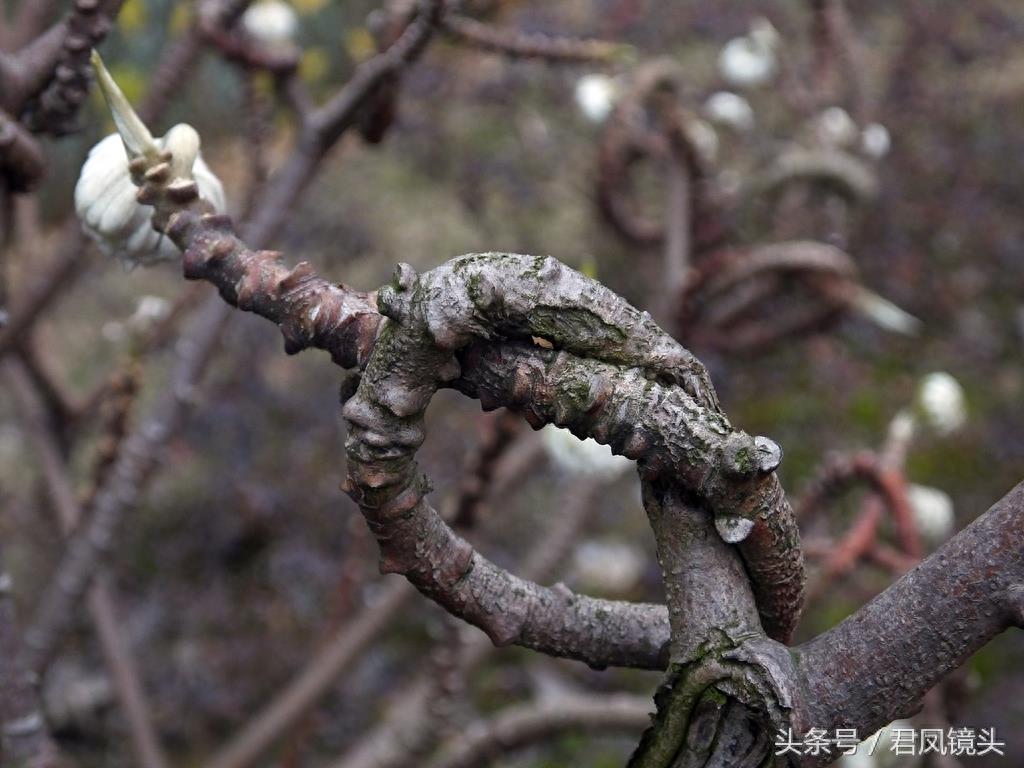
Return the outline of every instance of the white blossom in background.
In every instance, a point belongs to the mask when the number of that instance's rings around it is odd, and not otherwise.
[[[576,548],[573,555],[573,575],[584,588],[605,594],[620,595],[627,593],[638,584],[646,567],[646,558],[641,550],[625,543],[617,542],[591,540],[583,543]]]
[[[883,125],[879,123],[871,123],[865,127],[861,135],[861,149],[868,156],[878,161],[888,154],[891,146],[891,138],[888,129]]]
[[[299,26],[298,16],[290,4],[281,0],[264,0],[251,5],[242,16],[241,25],[246,34],[260,44],[273,48],[289,47],[293,42]]]
[[[708,122],[700,119],[690,119],[686,125],[686,133],[687,137],[703,160],[711,165],[717,159],[719,147],[719,140],[717,132]]]
[[[754,21],[747,35],[733,39],[727,42],[721,51],[718,60],[719,73],[726,82],[735,87],[753,88],[766,84],[772,80],[778,70],[777,52],[781,39],[777,31],[767,19],[759,18]]]
[[[922,378],[918,391],[916,405],[925,422],[940,435],[948,435],[960,428],[965,423],[967,415],[966,402],[963,388],[953,376],[945,372],[934,372]]]
[[[741,96],[727,91],[719,91],[708,97],[703,107],[705,115],[713,122],[740,132],[748,131],[754,127],[755,119],[754,112],[748,100]]]
[[[619,93],[619,87],[614,79],[604,74],[588,74],[579,78],[575,86],[574,95],[575,101],[582,114],[590,121],[598,124],[604,122],[613,109]]]
[[[816,132],[821,143],[827,147],[834,148],[848,148],[855,144],[861,136],[857,125],[846,110],[837,106],[832,106],[822,111],[818,116],[816,126]]]
[[[135,333],[145,333],[169,315],[171,306],[168,300],[162,297],[150,295],[139,298],[134,314],[128,319],[128,324]]]
[[[954,505],[950,496],[941,490],[932,487],[910,484],[907,488],[907,495],[915,522],[924,540],[931,545],[936,545],[945,541],[953,531],[955,523]]]
[[[623,457],[614,455],[608,446],[599,444],[591,438],[580,440],[569,431],[550,424],[540,431],[547,454],[555,465],[566,473],[591,476],[608,481],[615,479],[630,469],[633,462]]]
[[[128,164],[130,157],[146,156],[155,159],[167,150],[172,153],[172,178],[195,179],[201,197],[221,213],[226,209],[223,186],[199,155],[200,138],[194,128],[186,124],[175,125],[163,138],[155,139],[132,109],[96,54],[93,61],[98,83],[111,108],[117,132],[106,137],[91,149],[75,187],[75,207],[83,228],[105,254],[117,257],[129,266],[179,258],[180,254],[176,246],[151,226],[152,207],[138,203],[136,197],[138,190],[131,180]]]

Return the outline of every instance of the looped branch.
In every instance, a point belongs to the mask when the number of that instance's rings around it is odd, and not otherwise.
[[[406,265],[399,266],[393,284],[380,290],[377,303],[389,320],[384,324],[359,385],[342,412],[349,423],[347,492],[359,503],[381,544],[383,569],[405,573],[424,593],[490,633],[498,642],[517,642],[565,654],[564,632],[605,642],[607,631],[618,631],[617,619],[588,627],[596,601],[565,594],[574,622],[560,621],[557,637],[548,637],[543,610],[555,597],[549,591],[515,578],[483,559],[449,529],[424,499],[430,484],[415,465],[415,453],[424,438],[423,417],[430,399],[440,386],[456,386],[479,396],[484,407],[519,407],[534,427],[551,422],[610,445],[616,452],[637,460],[644,478],[669,477],[707,501],[724,539],[743,545],[768,633],[786,639],[794,628],[802,597],[802,561],[793,518],[773,472],[782,455],[771,441],[734,431],[719,410],[704,368],[648,318],[605,288],[552,259],[504,254],[477,254],[462,257],[419,277]],[[527,346],[526,339],[543,339],[542,347]]]
[[[830,245],[811,241],[793,241],[757,247],[747,251],[722,250],[702,262],[691,274],[681,296],[678,321],[685,337],[696,344],[732,351],[762,350],[781,340],[825,328],[840,317],[862,290],[857,281],[857,266],[846,253]],[[795,294],[801,295],[800,301],[787,301]]]
[[[639,67],[608,121],[602,134],[599,147],[596,197],[600,214],[616,232],[627,241],[646,246],[661,244],[666,238],[665,216],[654,218],[643,212],[634,200],[633,170],[640,162],[675,163],[688,178],[692,191],[687,219],[691,230],[690,237],[696,251],[704,250],[721,241],[724,231],[712,193],[705,164],[689,135],[688,124],[693,118],[680,104],[683,88],[682,70],[672,59],[657,59]]]

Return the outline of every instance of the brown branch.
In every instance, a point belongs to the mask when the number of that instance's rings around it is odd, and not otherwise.
[[[758,489],[747,497],[747,511],[731,508],[730,514],[756,521],[754,534],[744,548],[746,563],[754,574],[760,603],[772,631],[787,635],[799,610],[802,583],[799,547],[788,507],[770,470],[760,481],[756,457],[763,451],[769,462],[778,458],[774,446],[755,447],[752,439],[739,432],[727,450],[722,440],[729,434],[704,371],[687,352],[640,314],[602,287],[550,260],[495,254],[492,258],[467,257],[420,277],[400,271],[396,287],[378,302],[394,312],[420,292],[429,295],[429,285],[472,285],[480,262],[482,295],[475,286],[468,297],[455,299],[453,310],[488,313],[497,308],[494,299],[505,285],[513,288],[502,296],[501,322],[529,315],[539,298],[532,291],[552,292],[546,302],[567,312],[608,312],[607,326],[628,324],[617,350],[608,346],[608,337],[575,334],[571,325],[554,328],[554,345],[573,344],[579,353],[600,355],[619,364],[644,366],[658,360],[652,373],[686,385],[676,406],[700,420],[711,417],[713,426],[705,439],[713,451],[737,451],[753,464],[737,471],[737,481],[758,483]],[[420,516],[406,515],[407,534],[383,536],[385,568],[404,568],[423,591],[487,630],[497,642],[515,641],[603,664],[624,661],[606,635],[589,635],[598,630],[592,619],[606,613],[632,621],[658,619],[652,607],[612,606],[586,599],[569,600],[576,615],[576,637],[560,636],[565,630],[552,622],[566,599],[523,582],[475,555],[471,547],[452,533],[422,499],[421,485],[390,470],[371,469],[372,462],[364,470],[368,479],[381,470],[384,478],[369,481],[384,486],[389,495],[408,493]],[[285,336],[287,352],[296,352],[310,345],[328,348],[338,363],[350,367],[365,360],[380,324],[367,295],[325,283],[305,264],[290,272],[278,264],[275,254],[252,253],[230,232],[228,219],[182,210],[170,191],[150,182],[142,191],[143,199],[157,206],[157,218],[169,217],[166,232],[185,252],[185,276],[208,279],[219,285],[226,300],[276,320]],[[485,407],[530,405],[534,421],[568,424],[579,418],[577,429],[607,441],[630,457],[645,456],[650,474],[672,466],[710,498],[735,498],[729,472],[694,463],[695,457],[682,447],[683,465],[651,448],[648,435],[656,434],[669,445],[676,439],[654,421],[642,432],[592,420],[588,414],[605,409],[600,394],[578,414],[565,408],[565,396],[541,409],[541,391],[556,392],[574,378],[565,371],[583,363],[575,373],[581,383],[593,375],[585,360],[566,356],[556,381],[546,381],[548,362],[539,359],[541,369],[518,371],[510,349],[486,362],[500,367],[462,391],[480,392]],[[417,377],[445,375],[431,372],[452,354],[443,347],[415,353],[407,346],[393,358],[415,368]],[[639,370],[625,371],[612,365],[603,374],[608,382],[589,391],[608,392],[623,375],[636,383],[619,389],[638,398],[634,408],[647,398],[649,383]],[[498,599],[505,590],[529,596],[517,614],[500,615],[476,601]],[[402,547],[430,535],[439,549],[426,561],[409,560]],[[367,417],[384,412],[371,400],[350,401],[345,411],[365,430]],[[457,327],[464,321],[453,315],[445,332],[457,346],[473,337]],[[420,386],[419,393],[388,393],[371,397],[411,398],[410,404],[433,390]],[[656,663],[661,650],[631,648],[628,654]],[[525,336],[551,334],[538,315],[535,326],[517,331]],[[360,496],[371,523],[377,528],[380,514]],[[401,439],[406,447],[418,444],[404,425]],[[474,573],[467,581],[460,578],[458,563]],[[691,396],[714,408],[704,414]],[[527,614],[531,620],[515,629],[513,624]],[[395,383],[392,373],[373,375]],[[450,563],[445,570],[432,565],[430,561]],[[526,388],[509,384],[525,379]],[[469,333],[477,333],[475,319]],[[462,358],[465,366],[475,358]],[[609,653],[615,661],[602,660]]]
[[[445,516],[457,527],[472,527],[477,519],[485,498],[489,494],[497,465],[513,442],[521,433],[522,421],[516,414],[508,411],[502,411],[495,414],[482,424],[483,437],[480,445],[472,454],[469,462],[463,473],[461,485],[452,514]]]
[[[332,768],[415,768],[423,762],[413,757],[428,752],[440,739],[431,704],[438,694],[436,678],[422,671],[391,696],[394,705],[374,729],[332,764]],[[556,576],[594,507],[593,500],[601,487],[587,479],[568,487],[560,500],[561,515],[552,519],[527,556],[522,566],[523,575],[532,581],[545,582]],[[466,678],[497,651],[485,635],[476,634],[473,639],[462,646],[456,666],[461,677]]]
[[[997,634],[1020,623],[1021,598],[1024,593],[1024,560],[1020,555],[1020,543],[1024,538],[1024,484],[1019,485],[963,531],[842,624],[796,649],[797,664],[807,677],[806,722],[820,728],[855,727],[866,734],[911,711],[930,688]],[[820,765],[827,761],[807,758],[803,765]]]
[[[137,666],[130,647],[123,636],[112,585],[105,576],[94,581],[87,594],[88,612],[98,637],[105,660],[111,672],[117,694],[129,726],[129,732],[137,760],[142,768],[163,768],[168,764],[160,749],[149,706],[143,691]],[[61,528],[65,537],[70,537],[86,517],[82,506],[77,502],[66,464],[54,437],[40,421],[38,404],[33,401],[30,383],[20,370],[11,365],[9,373],[22,411],[26,416],[29,435],[41,459],[48,488],[58,513]],[[102,456],[93,482],[98,482],[114,459],[112,455]],[[114,415],[112,429],[122,430],[127,407],[123,405]],[[28,645],[27,661],[45,660],[45,656],[32,653],[32,648]],[[33,626],[25,635],[29,637],[39,630]],[[37,672],[42,673],[43,666],[32,666]],[[116,451],[116,445],[109,450]]]
[[[101,563],[115,544],[115,532],[126,510],[136,506],[145,480],[155,467],[165,441],[177,430],[185,415],[193,390],[215,351],[227,312],[219,304],[210,303],[199,314],[181,350],[166,390],[125,440],[118,458],[111,468],[108,480],[97,493],[92,514],[70,537],[65,554],[57,568],[56,575],[42,595],[26,636],[29,657],[36,669],[44,666],[75,615],[75,609]]]
[[[126,511],[136,505],[144,484],[157,465],[162,447],[183,421],[192,399],[192,392],[215,353],[231,310],[215,297],[201,308],[180,349],[166,389],[127,438],[104,486],[96,494],[93,514],[69,541],[66,552],[57,570],[57,576],[42,595],[26,640],[33,665],[42,667],[75,616],[74,609],[103,560],[116,542],[116,532]],[[430,33],[426,21],[416,32],[382,56],[368,62],[339,95],[345,97],[321,113],[324,119],[316,121],[317,126],[331,129],[314,148],[302,143],[294,150],[282,176],[270,182],[246,235],[252,243],[262,243],[272,238],[289,212],[291,203],[308,184],[332,141],[337,139],[383,75],[410,62],[422,50]],[[288,197],[289,205],[277,205],[281,195]]]
[[[502,29],[456,13],[446,13],[442,22],[442,29],[455,41],[489,52],[497,53],[514,58],[538,59],[551,63],[611,63],[624,58],[632,50],[630,46],[599,40],[578,39],[540,34],[531,34],[512,29]]]
[[[22,651],[12,596],[12,579],[5,569],[0,557],[0,757],[7,764],[29,768],[58,768],[60,764],[57,749],[46,728],[39,692],[39,676],[26,662]]]
[[[42,149],[38,142],[26,129],[0,109],[0,175],[4,180],[8,190],[13,193],[20,193],[28,191],[35,187],[45,173],[46,163]]]
[[[90,82],[89,54],[108,34],[124,0],[75,0],[64,24],[66,29],[62,42],[62,50],[53,70],[53,78],[44,90],[31,100],[26,123],[33,132],[43,132],[58,136],[64,135],[76,129],[75,118],[87,95]]]
[[[18,301],[11,311],[9,321],[0,332],[0,359],[21,347],[36,322],[84,269],[88,261],[85,257],[85,239],[76,220],[70,220],[64,229],[63,240],[54,263],[42,278],[24,290],[25,297]]]
[[[391,583],[372,605],[360,613],[350,624],[337,630],[296,677],[236,734],[227,745],[220,749],[208,763],[210,768],[242,768],[251,764],[318,702],[407,605],[416,592],[407,582],[399,580]],[[572,537],[570,533],[562,530],[549,531],[545,546],[538,547],[529,567],[537,572],[548,574],[556,563],[547,558],[538,560],[541,555],[550,552],[554,561],[559,560]],[[493,463],[503,452],[506,436],[519,433],[511,425],[511,419],[505,417],[495,426],[494,440],[489,451],[490,460],[482,460],[482,464],[493,468]],[[479,505],[487,490],[496,495],[501,489],[482,483],[469,489],[464,486],[456,510],[462,509],[471,501]],[[587,507],[576,502],[566,515],[570,522],[583,516]],[[573,499],[587,498],[586,494],[576,494]]]
[[[615,733],[634,736],[649,724],[650,698],[623,694],[586,696],[574,695],[541,702],[516,705],[504,709],[490,719],[471,724],[463,735],[445,746],[442,754],[427,763],[428,768],[482,768],[493,763],[500,756],[537,743],[557,738],[568,732],[583,732],[603,736]]]
[[[335,686],[337,681],[407,606],[416,592],[405,580],[393,580],[355,620],[335,633],[295,678],[245,725],[231,740],[206,762],[207,768],[243,768],[254,763],[293,725]]]
[[[391,77],[397,74],[423,53],[444,13],[444,0],[420,0],[418,14],[401,35],[390,47],[360,65],[341,91],[309,116],[304,139],[319,147],[333,145],[339,136],[356,122],[362,107],[372,100],[378,88]]]
[[[692,117],[682,106],[684,73],[675,60],[661,58],[648,62],[637,68],[626,90],[603,129],[598,150],[595,197],[599,213],[616,233],[628,242],[648,246],[663,244],[667,238],[666,221],[671,214],[671,208],[659,219],[644,213],[634,199],[633,169],[639,162],[650,161],[662,166],[667,162],[678,164],[685,169],[689,179],[689,248],[697,254],[720,243],[724,235],[719,206],[712,192],[708,169],[689,137],[687,126]]]

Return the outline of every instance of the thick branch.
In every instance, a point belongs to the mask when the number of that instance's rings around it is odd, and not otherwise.
[[[911,711],[930,688],[992,638],[1010,626],[1019,626],[1024,568],[1021,544],[1024,539],[1024,484],[1020,485],[945,545],[842,624],[797,649],[797,663],[807,680],[808,722],[819,728],[857,727],[865,734]]]

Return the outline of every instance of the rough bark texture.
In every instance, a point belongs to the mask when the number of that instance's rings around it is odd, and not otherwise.
[[[665,481],[644,484],[644,501],[655,535],[667,596],[672,633],[671,662],[666,680],[656,696],[658,714],[630,762],[630,768],[672,768],[676,766],[760,766],[773,761],[772,735],[777,729],[790,726],[800,696],[787,647],[765,637],[758,621],[754,597],[738,554],[720,539],[704,511],[677,487]]]
[[[1024,576],[1024,484],[1020,485],[945,545],[858,612],[833,629],[796,649],[796,660],[807,681],[808,722],[823,729],[857,726],[866,733],[919,708],[922,695],[993,637],[1010,626],[1020,626]]]
[[[798,617],[803,595],[802,553],[792,512],[774,473],[782,454],[772,441],[735,431],[721,412],[703,366],[644,314],[605,288],[548,257],[472,253],[421,275],[401,264],[392,283],[373,295],[329,284],[306,265],[287,271],[273,254],[253,253],[232,233],[228,219],[201,214],[194,189],[175,188],[153,169],[134,167],[142,201],[157,206],[156,221],[185,252],[186,275],[213,282],[229,302],[272,318],[282,329],[290,353],[311,346],[324,347],[342,365],[364,368],[356,386],[346,390],[348,490],[380,542],[383,570],[399,572],[451,612],[483,628],[496,643],[513,642],[592,663],[660,666],[671,660],[667,682],[658,696],[658,718],[633,759],[637,768],[695,765],[761,765],[780,762],[771,753],[771,736],[777,728],[841,725],[865,730],[897,717],[941,676],[997,632],[1021,622],[1021,488],[840,628],[791,653],[785,646]],[[551,422],[606,443],[638,463],[672,608],[666,629],[665,609],[601,601],[541,587],[496,568],[447,527],[425,499],[430,483],[418,470],[414,456],[424,437],[423,416],[439,387],[453,387],[480,399],[484,408],[512,407],[536,427]],[[867,665],[870,657],[879,672],[851,676],[841,664]]]

